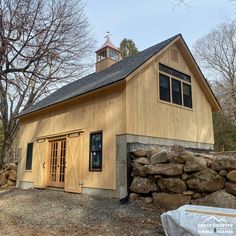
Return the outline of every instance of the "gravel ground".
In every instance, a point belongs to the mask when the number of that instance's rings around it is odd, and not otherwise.
[[[59,236],[66,235],[103,235],[107,236],[118,235],[164,235],[160,222],[160,211],[151,204],[147,205],[140,202],[132,202],[126,205],[120,205],[118,199],[107,199],[89,196],[82,194],[75,194],[49,190],[22,190],[14,189],[12,190],[0,192],[0,235],[25,236],[55,235]]]

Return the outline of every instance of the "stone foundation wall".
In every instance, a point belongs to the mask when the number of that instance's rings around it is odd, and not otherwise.
[[[130,152],[131,164],[131,172],[132,182],[130,188],[130,200],[143,200],[147,203],[152,203],[163,209],[168,210],[175,209],[186,204],[195,204],[222,207],[236,208],[236,156],[225,156],[190,152],[179,146],[173,146],[171,149],[165,150],[155,147],[146,149],[142,148],[137,149]]]

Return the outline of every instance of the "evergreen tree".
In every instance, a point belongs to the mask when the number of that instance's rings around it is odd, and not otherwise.
[[[119,48],[121,52],[121,57],[122,59],[126,58],[130,56],[132,56],[138,53],[138,49],[135,44],[133,40],[129,39],[126,39],[126,38],[122,40],[120,44],[120,48]]]
[[[215,151],[229,151],[236,150],[236,126],[234,122],[229,117],[225,115],[223,111],[215,113],[213,113],[213,115],[214,133],[215,143]]]

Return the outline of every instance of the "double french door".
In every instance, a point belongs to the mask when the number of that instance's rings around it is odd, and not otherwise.
[[[49,186],[63,188],[64,186],[65,178],[66,158],[66,139],[60,139],[62,140],[50,141],[50,147],[49,166],[49,175],[48,184]]]

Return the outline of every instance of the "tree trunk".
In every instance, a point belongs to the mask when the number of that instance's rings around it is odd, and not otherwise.
[[[0,157],[0,165],[3,167],[12,160],[13,149],[13,145],[18,132],[19,124],[18,126],[18,121],[12,119],[9,121],[2,121],[3,125],[3,140],[2,153]]]
[[[3,167],[10,161],[12,153],[12,148],[13,140],[9,139],[10,138],[5,138],[3,142],[3,145],[1,158],[0,165]]]

